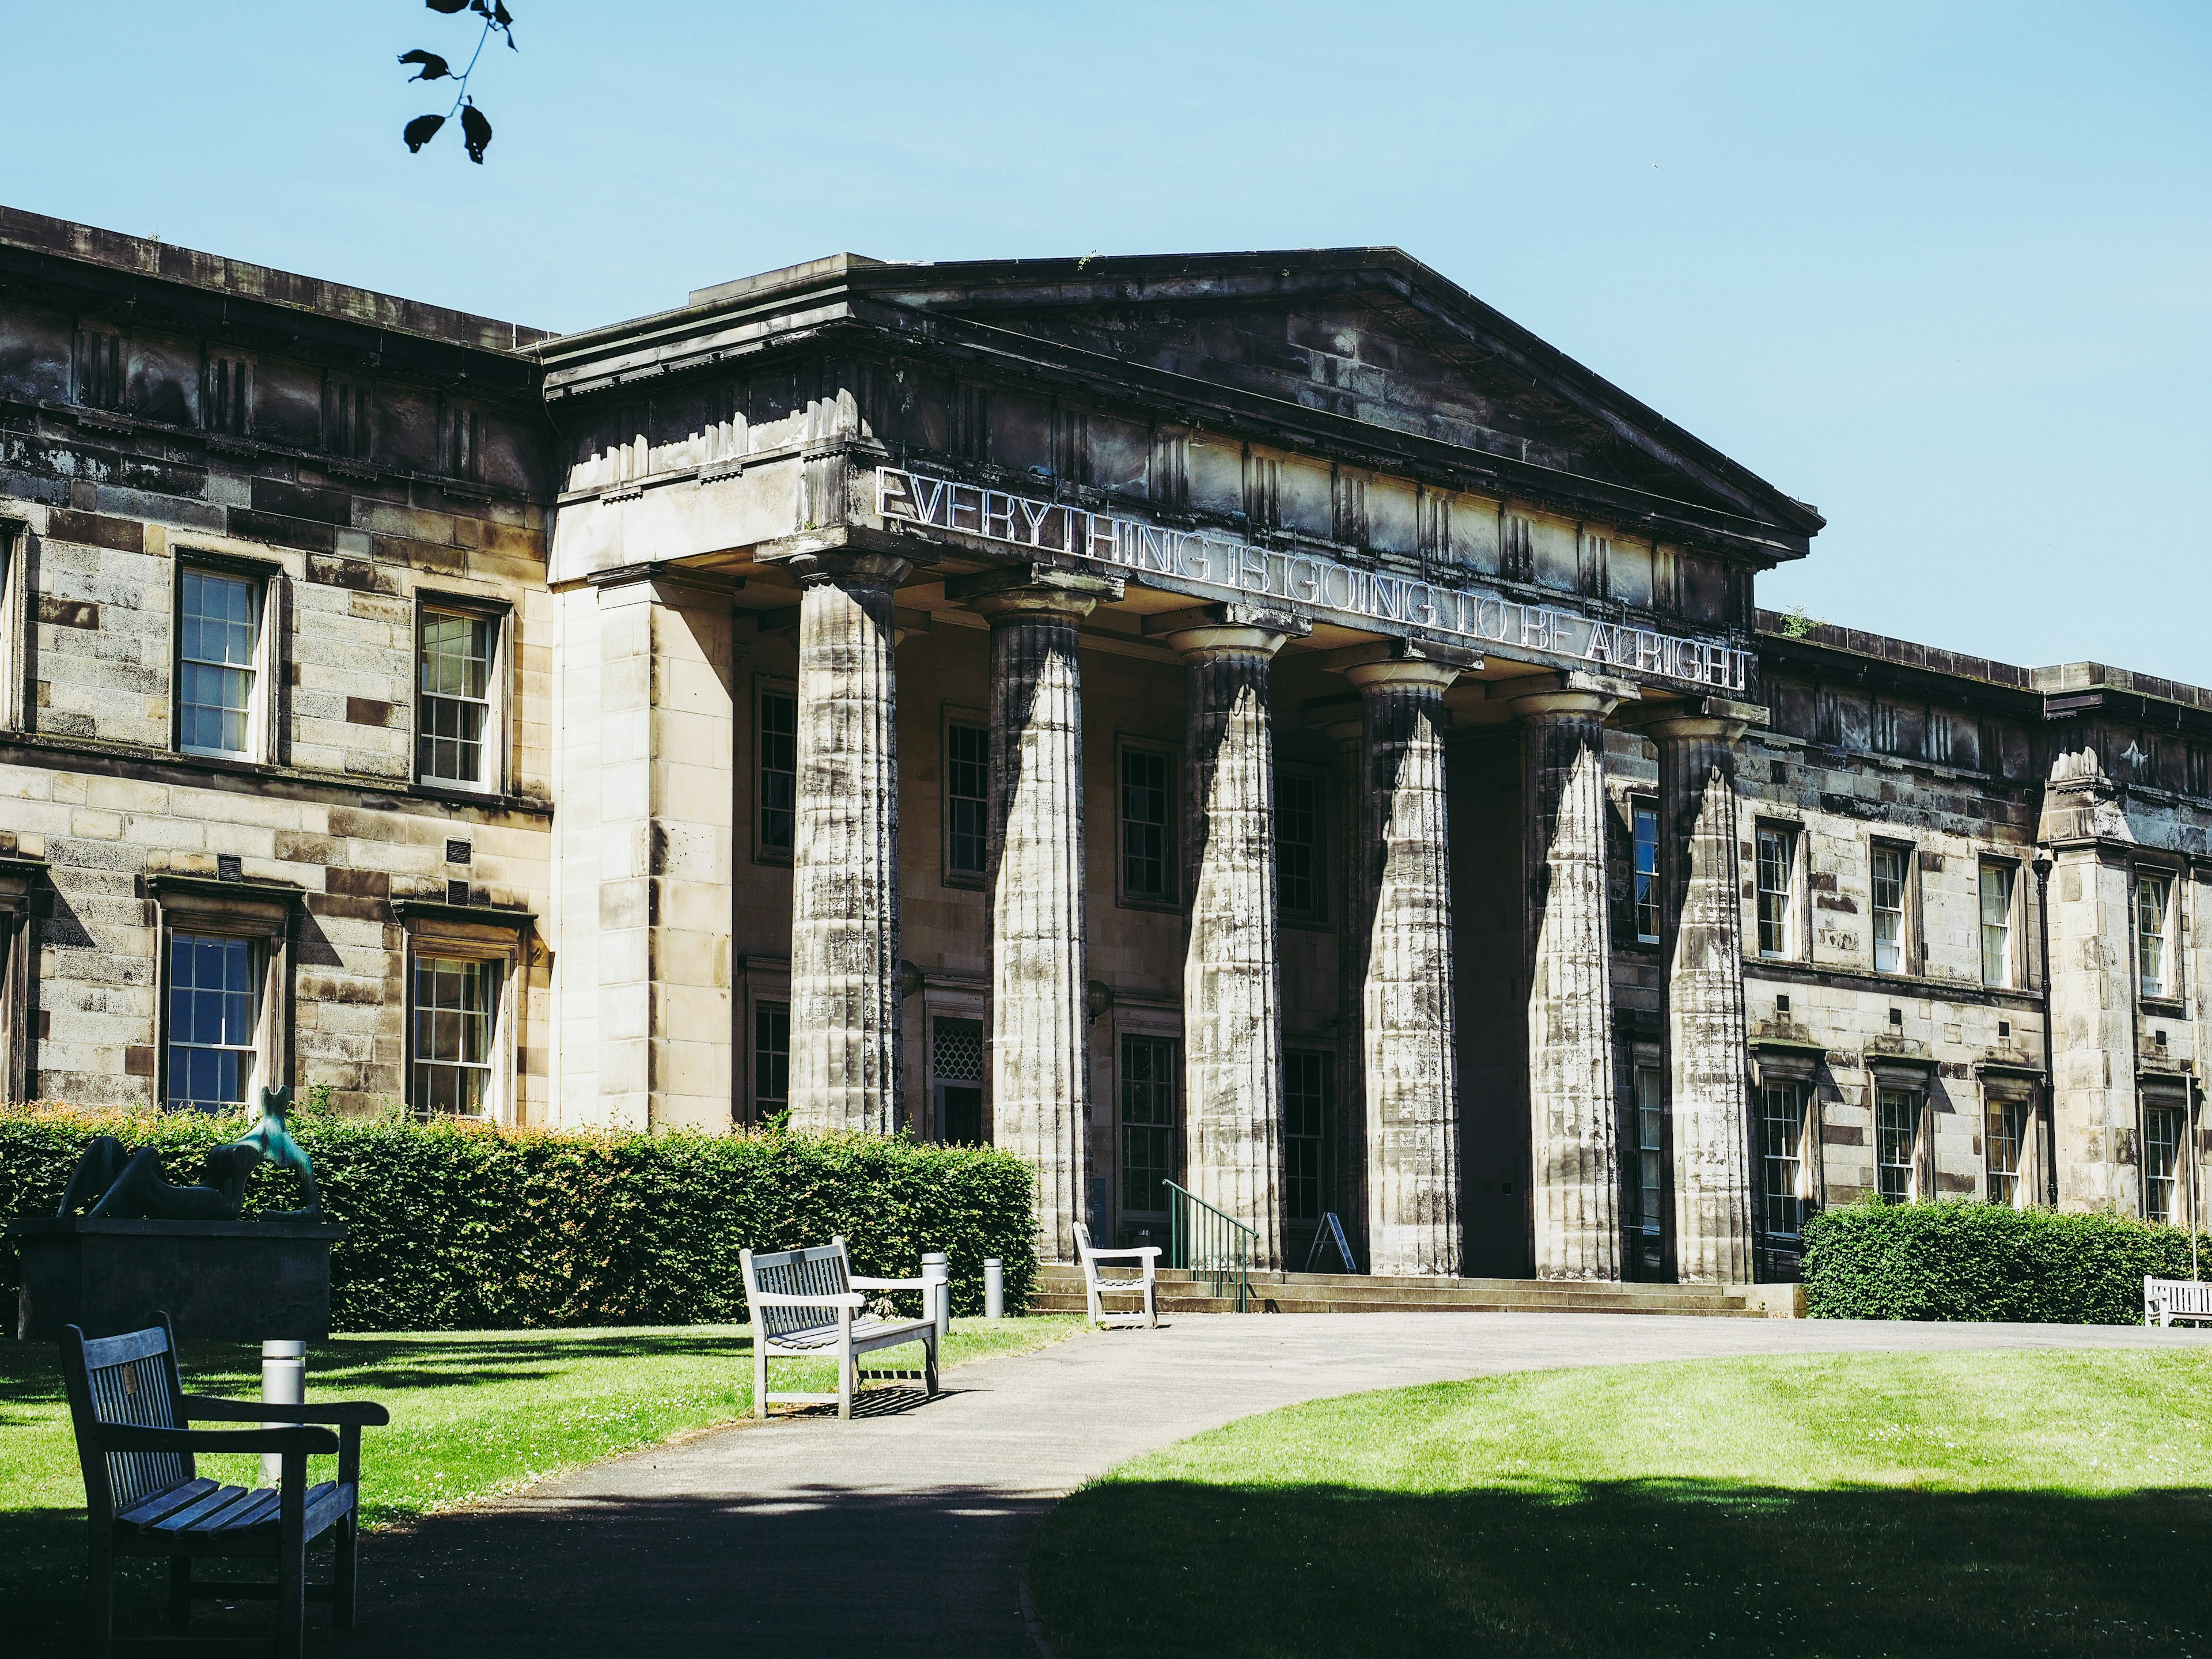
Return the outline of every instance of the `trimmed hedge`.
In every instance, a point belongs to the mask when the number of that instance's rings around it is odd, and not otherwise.
[[[2190,1235],[2185,1230],[2105,1214],[2066,1212],[1957,1200],[1898,1204],[1874,1200],[1821,1212],[1806,1224],[1803,1273],[1808,1310],[1811,1317],[2106,1324],[2138,1323],[2142,1316],[2142,1279],[2146,1274],[2183,1279],[2193,1277]],[[2199,1238],[2199,1262],[2212,1270],[2212,1236]]]
[[[1030,1171],[1015,1156],[990,1148],[946,1147],[898,1138],[766,1133],[720,1136],[507,1129],[476,1123],[341,1116],[297,1109],[289,1122],[313,1163],[324,1211],[349,1231],[333,1252],[333,1328],[344,1330],[424,1330],[727,1322],[744,1318],[739,1249],[772,1249],[847,1237],[856,1273],[910,1277],[926,1248],[949,1255],[954,1312],[980,1313],[983,1258],[1002,1259],[1008,1307],[1024,1306],[1036,1267]],[[243,1118],[33,1108],[0,1111],[0,1216],[53,1213],[85,1142],[100,1133],[161,1149],[172,1181],[193,1180],[204,1147],[242,1133]],[[264,1164],[247,1190],[246,1212],[296,1205],[296,1178]],[[12,1241],[0,1257],[0,1291],[11,1305],[21,1274]]]

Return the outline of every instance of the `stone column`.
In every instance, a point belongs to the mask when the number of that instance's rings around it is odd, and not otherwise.
[[[993,1040],[990,1053],[994,1143],[1021,1156],[1033,1171],[1040,1260],[1075,1261],[1074,1227],[1086,1215],[1088,1101],[1082,756],[1078,625],[1101,598],[1119,599],[1120,580],[1079,572],[1031,568],[953,580],[947,597],[967,599],[991,621],[989,876]]]
[[[1184,1039],[1186,1183],[1200,1198],[1255,1231],[1255,1266],[1273,1270],[1283,1265],[1285,1198],[1282,1169],[1279,979],[1269,689],[1271,657],[1297,625],[1291,618],[1241,605],[1213,605],[1167,635],[1187,666],[1186,852],[1189,929],[1184,980]]]
[[[909,568],[906,561],[885,556],[839,552],[801,556],[789,564],[802,583],[798,696],[797,791],[792,922],[790,1100],[793,1127],[889,1133],[896,1125],[902,1055],[893,591]]]
[[[1525,912],[1534,1261],[1540,1279],[1612,1280],[1620,1279],[1618,1166],[1609,973],[1603,744],[1605,716],[1636,690],[1629,684],[1574,672],[1551,677],[1548,689],[1510,698],[1523,726]]]
[[[1455,1039],[1452,974],[1452,919],[1447,838],[1443,696],[1460,670],[1455,664],[1419,659],[1401,647],[1388,659],[1349,665],[1345,672],[1363,695],[1358,915],[1364,916],[1362,992],[1370,1271],[1377,1274],[1457,1274],[1461,1263]]]
[[[1742,954],[1735,747],[1749,726],[1766,721],[1765,709],[1706,697],[1644,726],[1658,750],[1661,936],[1667,975],[1665,1048],[1672,1122],[1675,1253],[1679,1281],[1747,1284],[1753,1277],[1751,1123]]]
[[[597,1103],[589,1117],[609,1127],[726,1130],[731,1119],[732,1070],[727,952],[734,866],[732,635],[728,585],[667,571],[597,586],[598,690],[595,726],[596,800],[578,799],[582,823],[596,822],[595,855],[587,865],[597,887],[573,889],[574,902],[588,905],[594,944],[578,961],[593,992]]]

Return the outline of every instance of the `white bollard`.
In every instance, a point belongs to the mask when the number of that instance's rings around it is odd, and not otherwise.
[[[985,1316],[990,1319],[1001,1319],[1005,1317],[1003,1264],[1000,1258],[987,1258],[984,1263]]]
[[[928,1301],[935,1323],[940,1354],[949,1330],[949,1261],[943,1250],[924,1251],[921,1259],[921,1278],[934,1283],[934,1291]]]
[[[301,1340],[265,1340],[262,1346],[262,1402],[267,1405],[304,1405],[305,1342]],[[264,1486],[275,1486],[282,1481],[282,1455],[265,1452],[261,1458],[261,1480]],[[264,1422],[264,1427],[291,1426],[294,1419]]]

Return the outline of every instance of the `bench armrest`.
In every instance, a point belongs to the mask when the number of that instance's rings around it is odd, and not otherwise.
[[[310,1455],[331,1455],[339,1451],[338,1437],[325,1428],[299,1426],[229,1431],[151,1427],[101,1423],[96,1426],[100,1447],[103,1451],[133,1451],[190,1453],[300,1453]]]
[[[1087,1259],[1093,1261],[1138,1258],[1156,1258],[1163,1253],[1160,1246],[1147,1246],[1111,1249],[1091,1249]]]
[[[848,1284],[859,1290],[926,1290],[937,1281],[921,1279],[889,1279],[848,1275]]]
[[[187,1419],[203,1420],[380,1426],[389,1424],[388,1409],[377,1402],[319,1402],[295,1405],[186,1394],[181,1398]]]
[[[866,1306],[866,1297],[855,1292],[810,1296],[804,1296],[761,1291],[753,1294],[750,1299],[750,1306],[808,1307],[860,1310]]]

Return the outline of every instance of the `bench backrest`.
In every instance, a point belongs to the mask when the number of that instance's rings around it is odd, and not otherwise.
[[[2154,1302],[2173,1311],[2212,1315],[2212,1283],[2163,1279],[2146,1275],[2145,1293],[2147,1304]]]
[[[184,1426],[182,1395],[169,1320],[162,1314],[161,1326],[109,1338],[86,1339],[76,1325],[65,1328],[62,1346],[64,1377],[75,1427],[90,1517],[94,1524],[105,1524],[115,1513],[195,1478],[195,1461],[188,1452],[100,1452],[94,1425],[100,1423],[169,1428]]]
[[[825,1246],[751,1255],[752,1284],[747,1288],[777,1295],[823,1296],[843,1294],[849,1290],[849,1272],[845,1242],[841,1236]],[[766,1335],[774,1338],[836,1322],[834,1309],[755,1306],[750,1312]]]
[[[1086,1224],[1079,1221],[1073,1224],[1073,1231],[1079,1260],[1087,1275],[1093,1271],[1092,1255],[1095,1247],[1089,1233]]]

